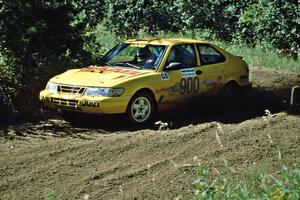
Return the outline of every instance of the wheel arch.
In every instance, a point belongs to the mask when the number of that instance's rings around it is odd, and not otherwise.
[[[149,88],[146,87],[138,89],[130,99],[127,105],[126,112],[128,109],[128,105],[129,107],[130,102],[134,96],[140,93],[144,93],[143,92],[150,94],[153,99],[155,106],[155,112],[157,112],[158,108],[158,102],[157,102],[154,92]]]
[[[241,87],[236,80],[231,80],[227,81],[227,82],[223,84],[223,87],[227,85],[232,85],[236,87]]]

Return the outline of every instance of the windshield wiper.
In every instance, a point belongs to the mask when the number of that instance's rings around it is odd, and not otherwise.
[[[112,65],[119,65],[123,66],[130,67],[137,69],[142,69],[142,67],[137,66],[133,64],[126,62],[127,63],[119,62],[115,62],[117,63],[112,63]]]

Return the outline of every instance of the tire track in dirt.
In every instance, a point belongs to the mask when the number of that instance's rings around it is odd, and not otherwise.
[[[52,119],[34,123],[17,124],[13,126],[0,129],[0,199],[44,199],[47,194],[54,194],[57,199],[82,199],[86,194],[91,199],[188,199],[193,197],[195,188],[194,182],[197,178],[194,173],[195,167],[200,163],[209,167],[211,178],[218,176],[222,177],[226,175],[235,178],[245,178],[251,171],[262,170],[276,175],[283,165],[289,166],[293,163],[300,162],[300,116],[286,113],[281,98],[281,92],[298,81],[298,75],[273,72],[256,69],[252,74],[262,77],[272,74],[270,83],[258,78],[255,83],[256,87],[262,86],[249,101],[256,100],[239,109],[224,113],[216,109],[204,116],[205,112],[195,113],[193,111],[201,111],[201,107],[194,109],[180,112],[180,118],[169,115],[163,119],[173,122],[172,130],[161,131],[146,129],[132,129],[122,125],[118,127],[105,127],[102,123],[95,125],[87,124],[86,127],[74,127],[59,119]],[[270,109],[272,113],[277,112],[266,122],[261,117],[264,113],[264,109]],[[274,102],[267,102],[274,97],[275,102],[272,108],[268,107]],[[276,81],[282,82],[283,88],[278,85]],[[276,82],[275,86],[269,84]],[[259,102],[262,96],[263,102]]]

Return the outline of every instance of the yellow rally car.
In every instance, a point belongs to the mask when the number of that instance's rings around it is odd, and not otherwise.
[[[98,59],[98,65],[77,69],[69,70],[50,79],[45,89],[40,92],[40,100],[47,106],[53,108],[57,108],[69,113],[76,112],[106,114],[127,113],[130,121],[136,124],[142,124],[151,121],[156,113],[173,107],[192,97],[199,96],[215,96],[222,92],[229,95],[243,88],[247,88],[252,85],[249,81],[249,71],[248,66],[242,58],[231,54],[217,46],[208,42],[189,39],[169,39],[134,39],[128,40],[116,46],[103,57]]]

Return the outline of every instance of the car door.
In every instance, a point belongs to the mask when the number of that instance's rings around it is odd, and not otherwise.
[[[168,51],[166,60],[164,64],[163,70],[161,73],[161,80],[159,88],[155,91],[160,95],[158,102],[160,104],[168,104],[180,102],[196,94],[199,90],[199,80],[196,74],[195,66],[197,68],[197,58],[194,44],[179,44],[171,46]]]
[[[224,67],[226,63],[226,59],[225,56],[220,53],[217,49],[212,46],[208,44],[197,44],[197,49],[199,53],[200,63],[200,67],[197,68],[197,70],[200,70],[202,74],[202,78],[200,81],[201,91],[201,95],[206,96],[213,96],[217,94],[221,88],[223,84],[224,78]]]

